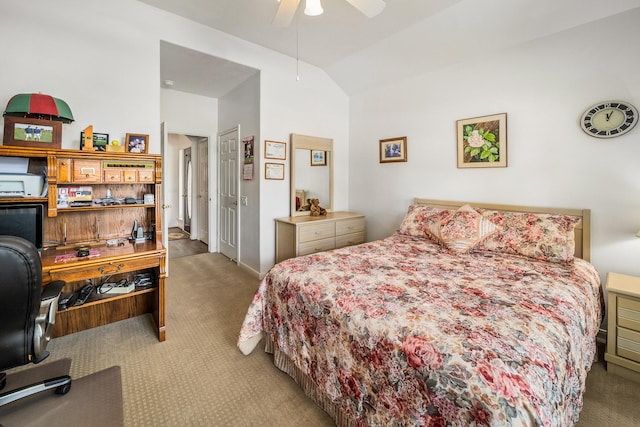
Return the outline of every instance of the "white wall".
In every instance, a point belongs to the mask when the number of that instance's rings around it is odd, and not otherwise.
[[[75,0],[32,0],[27,2],[3,2],[0,18],[0,39],[4,40],[0,70],[0,104],[5,104],[14,94],[40,91],[68,101],[76,120],[73,124],[63,126],[63,148],[78,148],[80,131],[92,123],[96,132],[109,132],[111,139],[122,139],[126,133],[148,133],[150,137],[149,153],[160,153],[160,114],[161,102],[159,45],[162,40],[258,69],[261,73],[260,105],[261,119],[259,136],[263,139],[288,141],[290,132],[334,138],[336,147],[336,178],[346,183],[348,179],[348,98],[322,70],[300,63],[301,82],[296,81],[296,60],[132,0],[113,0],[106,2]],[[289,214],[289,195],[288,180],[277,182],[260,180],[260,198],[269,202],[253,213],[259,218],[260,262],[252,268],[264,273],[274,262],[275,217]],[[343,209],[347,208],[347,191],[345,186],[336,188],[336,206]]]
[[[640,58],[637,54],[637,43],[640,38],[640,10],[635,10],[501,52],[488,52],[482,60],[463,61],[456,65],[351,97],[350,188],[350,209],[367,214],[368,240],[386,236],[397,229],[413,197],[559,207],[591,208],[592,212],[592,260],[603,278],[610,271],[640,275],[640,239],[634,236],[640,227],[640,126],[626,135],[608,140],[598,140],[587,135],[580,129],[579,118],[585,109],[598,101],[620,99],[640,107]],[[456,120],[503,112],[508,113],[508,168],[491,169],[456,169]],[[408,139],[408,163],[379,164],[378,140],[406,135]],[[459,16],[460,22],[472,21],[472,17]]]
[[[219,118],[220,128],[223,132],[240,125],[240,142],[246,137],[254,136],[254,176],[252,180],[244,180],[240,178],[239,186],[240,196],[247,196],[247,206],[240,205],[240,214],[239,245],[240,249],[239,260],[241,264],[255,270],[259,273],[260,259],[260,231],[259,226],[260,204],[259,183],[262,178],[261,169],[261,160],[262,146],[260,132],[260,77],[259,73],[247,80],[220,99],[220,113]],[[240,150],[241,156],[244,151]]]

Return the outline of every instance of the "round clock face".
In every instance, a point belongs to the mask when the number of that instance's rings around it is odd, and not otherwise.
[[[630,104],[619,101],[609,101],[596,104],[585,111],[581,119],[581,125],[583,130],[589,135],[600,138],[609,138],[622,135],[628,132],[635,126],[638,121],[638,112],[635,107]]]

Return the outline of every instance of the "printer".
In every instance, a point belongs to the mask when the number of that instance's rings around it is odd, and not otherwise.
[[[24,173],[0,173],[0,197],[41,197],[44,184],[44,176],[36,174]]]

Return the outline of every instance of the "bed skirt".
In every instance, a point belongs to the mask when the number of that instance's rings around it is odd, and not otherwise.
[[[270,337],[265,335],[265,352],[273,354],[274,364],[276,367],[290,376],[295,381],[308,397],[312,400],[332,418],[338,427],[358,427],[366,424],[358,422],[344,413],[340,406],[336,404],[305,374],[297,367],[285,353],[281,351]]]

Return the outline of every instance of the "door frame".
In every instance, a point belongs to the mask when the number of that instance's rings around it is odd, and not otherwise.
[[[163,176],[168,177],[166,170],[168,163],[165,157],[169,150],[169,140],[168,135],[173,134],[202,139],[206,138],[209,144],[213,138],[211,135],[203,135],[198,132],[191,132],[183,130],[175,130],[170,128],[167,121],[161,122],[162,143],[161,146]],[[209,232],[208,253],[218,252],[217,239],[211,239],[213,229],[217,236],[218,230],[213,227],[217,227],[217,221],[212,219],[212,212],[215,212],[214,201],[214,197],[209,197],[208,205],[209,213],[207,220],[209,227]],[[210,194],[212,188],[217,188],[217,171],[213,171],[212,165],[216,165],[214,157],[215,153],[214,150],[209,149],[207,161],[209,165],[208,172],[208,186]],[[164,192],[167,187],[163,185],[163,207],[162,212],[163,244],[165,248],[168,248],[168,224],[167,217],[165,213],[166,209],[171,207],[167,202],[166,194]],[[192,150],[192,161],[194,169],[194,177],[198,176],[199,171],[197,166],[194,162],[194,150]],[[196,146],[195,155],[195,160],[197,160],[197,144],[190,138],[192,148]],[[200,182],[197,178],[195,182],[196,189],[199,189]],[[196,225],[200,219],[195,211],[196,217]],[[198,238],[197,231],[192,237]],[[167,265],[168,263],[168,250],[167,252]],[[176,170],[176,176],[178,175]]]
[[[217,134],[217,145],[216,149],[217,157],[216,202],[218,207],[220,206],[220,175],[221,167],[220,163],[221,159],[220,150],[222,136],[232,132],[236,132],[238,136],[236,142],[237,145],[236,150],[238,154],[236,171],[237,189],[237,204],[236,221],[237,251],[236,264],[240,266],[241,260],[241,232],[242,228],[240,223],[241,219],[241,211],[242,207],[240,202],[241,186],[241,176],[242,156],[240,132],[242,126],[238,125]],[[220,248],[220,222],[221,220],[220,215],[217,215],[216,240],[217,247]]]

